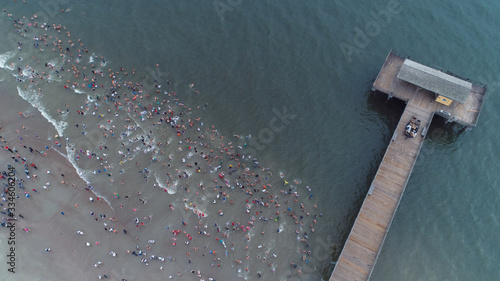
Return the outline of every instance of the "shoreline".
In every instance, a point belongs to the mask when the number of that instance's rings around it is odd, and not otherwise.
[[[42,117],[37,118],[38,111],[31,117],[20,118],[16,113],[22,111],[24,100],[16,101],[1,104],[0,110],[12,117],[7,121],[1,120],[3,125],[0,134],[7,143],[2,144],[17,149],[19,155],[26,158],[27,162],[34,162],[37,167],[35,180],[27,179],[18,162],[13,161],[9,152],[4,148],[0,154],[2,166],[1,170],[6,170],[8,164],[16,166],[16,177],[24,180],[24,191],[16,185],[16,192],[20,198],[16,199],[16,212],[24,217],[16,220],[16,274],[9,273],[4,262],[0,268],[4,280],[57,280],[62,276],[70,277],[79,280],[95,280],[99,274],[106,274],[114,280],[121,276],[136,277],[131,280],[135,280],[145,277],[153,279],[165,277],[166,272],[179,268],[173,263],[164,263],[162,271],[145,270],[139,263],[133,263],[132,257],[123,254],[123,250],[118,250],[123,243],[134,245],[134,239],[120,230],[117,234],[103,235],[90,213],[105,214],[109,217],[115,216],[111,206],[98,201],[90,202],[89,197],[96,197],[93,193],[84,189],[87,184],[77,173],[70,162],[61,154],[51,150],[47,152],[47,156],[31,154],[28,150],[16,144],[18,127],[27,126],[19,135],[24,135],[22,144],[34,148],[38,147],[42,141],[38,139],[32,140],[34,134],[39,134],[44,130],[55,130],[49,122]],[[110,249],[114,249],[127,261],[117,264],[108,258]],[[4,232],[0,232],[1,250],[8,248]],[[93,264],[104,258],[103,267],[95,268]],[[130,266],[135,268],[134,272],[123,272]],[[85,235],[78,235],[77,230],[83,231]],[[41,186],[51,183],[46,190]],[[25,192],[30,193],[30,198],[25,197]],[[92,243],[90,247],[85,246],[86,242]],[[46,271],[47,267],[57,269]],[[50,248],[50,253],[43,250]],[[30,232],[24,232],[25,227]],[[64,177],[59,174],[62,170]],[[62,179],[67,183],[61,184]],[[123,264],[123,267],[116,265]],[[48,169],[51,173],[47,174]]]

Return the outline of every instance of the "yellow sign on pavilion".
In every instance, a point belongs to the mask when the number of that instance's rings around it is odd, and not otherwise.
[[[449,106],[453,101],[454,100],[445,97],[441,95],[437,95],[436,99],[434,100],[444,105]]]

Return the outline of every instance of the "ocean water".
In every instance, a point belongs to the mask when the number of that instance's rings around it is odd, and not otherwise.
[[[402,111],[402,104],[370,92],[371,85],[391,48],[411,56],[415,60],[441,67],[488,85],[488,95],[477,128],[460,134],[457,126],[435,119],[394,220],[371,280],[497,280],[500,270],[498,266],[498,150],[492,128],[499,114],[494,110],[500,101],[496,94],[500,85],[496,73],[499,57],[499,4],[493,1],[318,1],[314,3],[293,1],[121,1],[120,4],[54,1],[49,4],[5,3],[4,8],[14,16],[10,20],[4,12],[0,32],[4,39],[0,43],[2,87],[7,96],[20,97],[32,106],[26,112],[35,112],[35,107],[55,127],[42,137],[53,142],[58,139],[64,145],[57,149],[72,162],[83,178],[117,210],[122,202],[114,197],[142,192],[148,202],[140,216],[153,216],[155,223],[133,234],[152,237],[166,250],[183,252],[170,244],[171,237],[164,236],[166,226],[180,228],[179,221],[196,224],[203,212],[202,225],[215,232],[214,223],[247,222],[260,204],[239,205],[247,194],[231,188],[245,170],[225,155],[208,162],[193,148],[206,151],[232,141],[231,150],[247,157],[240,161],[272,185],[272,193],[290,198],[289,207],[300,209],[293,197],[279,193],[279,189],[299,192],[306,209],[318,215],[314,233],[309,232],[312,214],[302,228],[295,225],[292,219],[282,218],[273,225],[257,218],[276,216],[265,209],[263,215],[255,214],[256,223],[248,233],[233,232],[224,241],[235,244],[233,253],[211,237],[194,237],[193,245],[215,247],[226,266],[212,276],[235,276],[255,280],[259,271],[265,280],[277,280],[292,273],[295,280],[319,280],[329,276]],[[59,36],[78,45],[71,48],[65,63],[53,46],[32,40],[33,34]],[[83,52],[78,67],[89,78],[92,70],[99,70],[94,90],[67,70],[76,62],[79,38],[89,53]],[[172,128],[146,118],[151,108],[134,110],[133,106],[160,107],[159,112],[171,110],[175,123],[187,128]],[[31,84],[15,81],[20,67],[26,77],[33,70],[51,72],[50,83]],[[121,106],[104,100],[112,83],[109,68],[123,87],[118,92]],[[13,25],[13,20],[26,16],[25,23],[37,21],[38,27],[30,30],[22,40]],[[124,86],[126,81],[150,94],[149,98],[137,98],[129,112],[122,92],[132,99],[134,90]],[[40,23],[62,24],[66,29],[41,31]],[[200,257],[196,261],[205,272],[214,269]],[[250,246],[252,259],[245,260],[243,246]],[[296,239],[308,232],[308,247]],[[79,85],[73,90],[66,80],[79,80]],[[186,164],[200,163],[202,174]],[[224,200],[216,195],[225,191],[230,196]],[[86,110],[85,117],[75,114],[76,110]],[[130,211],[118,219],[130,220]],[[297,248],[306,252],[307,264]],[[196,140],[197,144],[187,144],[186,139]],[[59,78],[55,70],[65,69]],[[297,263],[302,275],[290,263]],[[36,12],[38,19],[28,20]],[[175,131],[183,131],[181,140]],[[24,41],[19,51],[17,41]]]

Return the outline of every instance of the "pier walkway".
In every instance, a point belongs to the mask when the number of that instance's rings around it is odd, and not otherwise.
[[[419,153],[424,141],[426,133],[434,115],[437,114],[462,125],[472,127],[476,125],[486,92],[486,87],[477,83],[472,83],[448,72],[446,73],[416,63],[391,51],[388,56],[373,85],[374,90],[388,94],[389,98],[394,97],[404,100],[407,104],[360,210],[329,281],[360,281],[369,280],[385,239],[390,227]],[[414,117],[420,121],[420,127],[417,135],[413,139],[404,135],[407,124]]]
[[[420,108],[410,103],[406,106],[390,144],[387,149],[373,182],[366,197],[346,243],[343,249],[330,280],[367,280],[370,274],[396,211],[420,149],[424,141],[421,130],[429,125],[434,112]],[[419,133],[415,138],[407,138],[403,133],[408,122],[414,116],[421,121]]]

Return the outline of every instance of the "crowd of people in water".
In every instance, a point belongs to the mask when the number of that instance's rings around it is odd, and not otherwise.
[[[110,204],[109,215],[90,212],[92,220],[101,223],[105,232],[117,235],[132,235],[137,242],[124,251],[109,249],[110,256],[118,259],[123,255],[133,255],[143,265],[158,264],[164,270],[163,262],[186,262],[185,268],[201,278],[209,276],[194,269],[202,263],[215,268],[229,263],[235,268],[258,278],[271,274],[278,268],[289,277],[300,275],[314,261],[312,239],[316,225],[323,215],[314,202],[312,189],[297,179],[292,179],[261,165],[254,155],[246,155],[246,146],[251,136],[224,137],[215,126],[206,126],[200,112],[208,111],[208,104],[191,107],[181,102],[181,96],[173,90],[173,84],[164,77],[160,77],[160,64],[155,64],[156,73],[140,75],[140,70],[119,67],[115,69],[107,68],[107,58],[93,54],[81,39],[72,39],[70,31],[62,25],[39,22],[37,15],[17,18],[4,9],[5,15],[10,19],[19,37],[17,49],[31,48],[29,60],[20,56],[9,63],[21,88],[41,97],[45,96],[45,85],[61,84],[63,94],[86,96],[80,105],[64,104],[52,114],[55,119],[80,120],[64,129],[64,136],[58,135],[50,140],[41,140],[33,130],[33,139],[45,144],[35,147],[20,133],[35,128],[19,127],[17,140],[2,140],[3,151],[13,160],[10,164],[25,172],[18,174],[19,195],[30,198],[40,185],[47,189],[51,182],[39,183],[37,173],[57,173],[36,165],[38,159],[60,151],[78,168],[79,175],[89,182],[83,191],[62,174],[53,185],[72,186],[93,204],[105,201]],[[169,221],[162,239],[169,240],[167,247],[148,238],[149,232],[145,229],[154,221],[155,211],[145,206],[152,200],[165,201],[172,218],[179,221]],[[294,233],[296,246],[288,256],[279,256],[265,244],[266,239],[278,239],[283,232]],[[39,61],[37,54],[52,52],[57,60]],[[179,247],[185,247],[185,256],[175,256],[168,252]],[[2,225],[6,225],[7,206],[2,204]],[[99,242],[85,241],[86,246],[106,246]],[[100,135],[95,142],[82,141],[96,134]],[[265,263],[270,269],[266,272],[255,265]],[[3,171],[4,186],[3,199],[8,185]],[[146,197],[143,193],[146,186],[153,190]],[[97,184],[109,181],[109,190]],[[20,118],[33,118],[28,114],[19,112]],[[131,173],[135,175],[130,181],[125,175]],[[106,266],[99,260],[94,267]],[[78,230],[76,235],[84,235],[83,230]],[[107,273],[97,278],[109,278]],[[211,238],[215,243],[206,245]],[[257,243],[248,243],[257,238]]]

